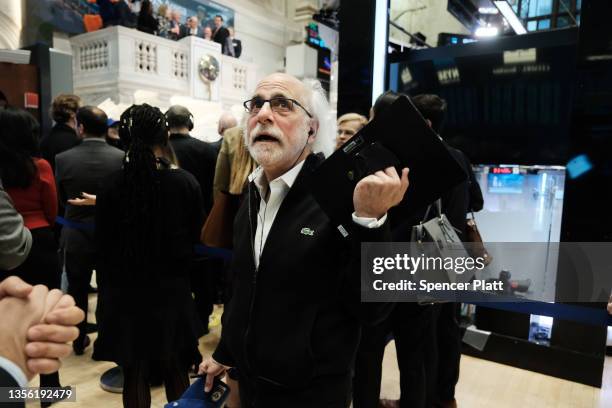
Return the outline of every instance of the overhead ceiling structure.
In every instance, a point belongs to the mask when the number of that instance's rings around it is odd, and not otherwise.
[[[581,0],[448,0],[448,9],[470,32],[474,33],[480,29],[496,28],[500,35],[524,34],[528,32],[576,26],[580,24]]]

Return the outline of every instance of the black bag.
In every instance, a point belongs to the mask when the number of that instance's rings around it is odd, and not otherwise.
[[[400,174],[403,167],[410,167],[410,185],[400,205],[404,214],[411,214],[431,203],[447,191],[467,178],[466,173],[439,137],[431,128],[407,96],[388,93],[383,96],[384,108],[364,127],[337,150],[315,170],[311,190],[318,203],[332,221],[338,224],[350,223],[353,210],[353,195],[356,184],[365,176],[394,165]]]

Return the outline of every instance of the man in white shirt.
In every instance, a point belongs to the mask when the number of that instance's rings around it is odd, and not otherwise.
[[[408,186],[408,170],[404,169],[400,177],[393,167],[368,176],[355,185],[353,222],[342,234],[317,204],[309,190],[314,169],[323,161],[323,156],[312,152],[332,152],[335,138],[325,119],[329,116],[329,107],[319,83],[312,86],[285,74],[273,74],[259,82],[252,99],[245,102],[245,141],[250,153],[261,166],[249,177],[248,195],[235,220],[232,295],[225,307],[221,340],[213,356],[200,365],[200,373],[207,373],[207,389],[211,386],[214,377],[223,373],[228,366],[238,368],[242,406],[254,407],[290,406],[296,408],[319,406],[345,408],[350,402],[349,392],[352,366],[362,324],[374,324],[386,316],[389,305],[378,303],[360,303],[360,242],[389,241],[390,235],[385,213],[402,199]]]
[[[199,25],[199,21],[197,16],[192,16],[187,19],[187,21],[186,25],[183,30],[184,30],[184,35],[181,35],[181,38],[185,36],[193,35],[204,39],[204,35],[202,29]]]

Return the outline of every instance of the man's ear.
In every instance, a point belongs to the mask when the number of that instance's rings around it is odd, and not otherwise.
[[[427,119],[425,119],[429,127],[432,128],[432,124],[431,120]]]
[[[84,135],[84,128],[83,124],[79,124],[77,129],[78,131],[79,136],[82,138]]]
[[[319,128],[319,122],[315,120],[311,120],[310,123],[310,128],[308,132],[308,141],[309,143],[313,143],[317,135]]]

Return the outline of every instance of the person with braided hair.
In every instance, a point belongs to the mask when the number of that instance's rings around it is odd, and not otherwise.
[[[189,384],[188,373],[190,364],[201,359],[198,349],[198,338],[205,332],[197,316],[189,285],[189,274],[194,244],[198,242],[199,234],[204,218],[201,190],[195,178],[189,173],[177,167],[174,154],[168,140],[168,129],[164,114],[157,108],[145,104],[132,106],[121,115],[119,130],[121,140],[127,148],[123,168],[107,179],[96,199],[96,238],[102,255],[99,268],[100,279],[97,315],[99,335],[95,343],[93,357],[97,360],[113,361],[122,367],[124,375],[123,398],[124,407],[150,407],[150,384],[152,373],[162,375],[168,401],[178,400]]]

